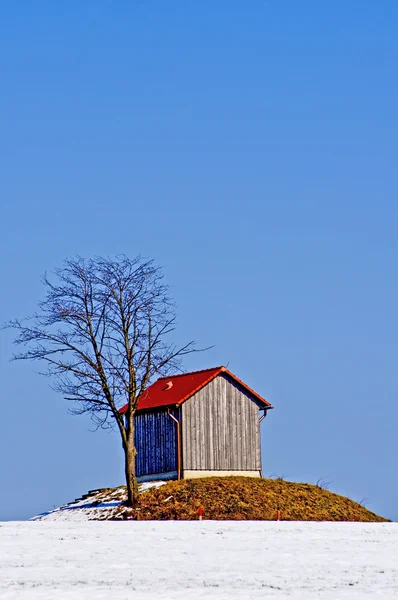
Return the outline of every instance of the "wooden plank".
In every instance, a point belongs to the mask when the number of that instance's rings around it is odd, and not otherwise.
[[[208,440],[208,444],[206,444],[208,451],[206,458],[206,469],[210,470],[214,470],[214,454],[215,448],[214,429],[214,425],[216,422],[216,418],[214,413],[217,407],[217,397],[213,403],[209,392],[211,388],[205,388],[206,395],[207,419],[207,429],[206,433]]]
[[[229,433],[229,429],[227,397],[225,382],[224,377],[219,377],[220,393],[220,403],[221,411],[219,423],[220,432],[221,448],[221,469],[225,470],[229,470],[228,455]]]

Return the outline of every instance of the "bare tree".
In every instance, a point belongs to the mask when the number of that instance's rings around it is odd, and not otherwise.
[[[80,257],[64,261],[62,268],[54,270],[55,281],[50,281],[47,275],[42,279],[46,289],[45,299],[39,303],[39,311],[28,319],[11,321],[5,326],[16,330],[15,344],[25,346],[24,351],[13,356],[13,360],[41,360],[47,365],[44,374],[52,378],[52,387],[74,403],[73,414],[89,413],[97,427],[104,428],[116,425],[120,433],[125,459],[125,473],[129,506],[134,506],[138,497],[136,473],[136,450],[134,440],[134,418],[140,397],[156,375],[164,376],[181,369],[181,357],[195,351],[193,341],[179,348],[169,341],[169,335],[175,328],[176,319],[175,308],[163,279],[163,271],[150,260],[131,259],[123,255],[114,259],[98,258],[86,260]],[[124,416],[118,412],[125,403],[129,406]]]

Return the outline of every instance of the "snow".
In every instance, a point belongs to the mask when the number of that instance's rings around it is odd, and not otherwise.
[[[159,487],[169,482],[166,481],[150,481],[152,482],[147,482],[140,484],[139,488],[141,492],[145,491],[153,487]]]
[[[92,493],[86,498],[72,502],[55,509],[36,516],[31,519],[33,521],[59,521],[82,522],[104,518],[109,518],[115,508],[119,507],[122,502],[126,499],[126,489],[123,485],[109,492],[101,490]],[[140,492],[144,492],[153,487],[159,487],[167,483],[166,481],[154,481],[143,483],[139,485]]]
[[[281,599],[288,598],[311,600],[317,598],[329,600],[379,598],[385,600],[398,597],[398,524],[271,522],[172,521],[164,522],[39,522],[13,522],[0,524],[0,599],[5,600],[69,600],[76,599],[105,600],[219,599]]]

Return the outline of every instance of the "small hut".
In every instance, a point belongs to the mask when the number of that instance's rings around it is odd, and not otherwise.
[[[224,367],[213,368],[179,375],[160,378],[147,389],[140,398],[135,418],[135,441],[137,450],[136,469],[138,480],[142,481],[230,475],[262,477],[260,433],[260,422],[273,406]],[[120,412],[125,413],[127,405]]]

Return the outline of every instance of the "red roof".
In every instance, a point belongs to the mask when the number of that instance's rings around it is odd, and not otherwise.
[[[142,395],[138,404],[137,410],[144,410],[181,404],[187,400],[221,373],[223,373],[228,376],[254,397],[265,407],[271,407],[271,404],[260,396],[240,380],[223,366],[209,369],[165,377],[160,378],[150,386],[147,389]],[[125,413],[127,409],[127,404],[118,412]]]

